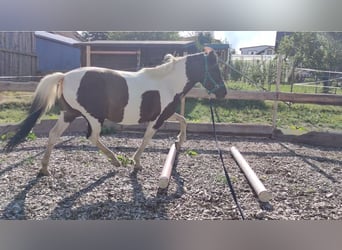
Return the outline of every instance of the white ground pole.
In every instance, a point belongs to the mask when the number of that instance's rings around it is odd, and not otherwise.
[[[236,147],[232,146],[230,150],[234,158],[250,183],[252,187],[258,196],[259,200],[263,202],[268,202],[272,197],[271,193],[267,190],[266,189],[255,173],[241,154]]]
[[[159,187],[161,188],[165,188],[168,186],[171,174],[172,168],[174,164],[175,157],[177,152],[175,144],[172,144],[163,167],[161,174],[159,178]]]

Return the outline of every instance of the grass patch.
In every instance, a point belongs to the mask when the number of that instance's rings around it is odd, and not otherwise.
[[[334,130],[342,130],[342,107],[338,106],[326,106],[310,104],[293,104],[289,106],[283,103],[279,103],[278,112],[278,118],[277,123],[279,127],[287,128],[291,129],[308,130],[316,130],[323,131],[327,129]]]
[[[279,101],[277,127],[303,132],[312,130],[325,131],[333,130],[342,131],[342,106],[334,106],[307,104],[294,104],[288,105]],[[272,124],[272,115],[273,101],[239,100],[213,100],[215,111],[218,117],[216,122],[235,123]],[[21,121],[25,118],[30,107],[31,97],[20,92],[1,92],[4,100],[0,105],[0,124],[17,123]],[[188,122],[211,122],[209,105],[209,101],[205,99],[197,99],[187,98],[185,110],[186,118]],[[228,89],[245,90],[256,90],[260,91],[260,88],[248,83],[238,82],[227,82]],[[57,104],[53,109],[43,116],[41,119],[57,119],[60,111]],[[314,93],[314,89],[308,90],[311,88],[300,86],[295,86],[293,90],[297,93]],[[111,128],[103,128],[102,134],[114,134],[116,131]],[[281,91],[286,92],[290,92],[290,85],[281,84]],[[275,87],[273,84],[271,90],[273,91]],[[341,89],[336,92],[342,94]]]
[[[17,123],[23,120],[27,115],[27,108],[21,108],[17,106],[13,105],[13,106],[6,105],[6,107],[3,106],[5,105],[0,105],[0,122],[1,124],[12,123]]]
[[[277,126],[281,128],[304,131],[315,130],[321,131],[330,130],[342,130],[342,107],[338,106],[332,106],[308,104],[295,104],[289,105],[279,101],[278,112]],[[268,101],[233,100],[213,100],[217,122],[234,123],[272,124],[272,117],[273,101]],[[186,104],[186,120],[193,122],[210,122],[210,115],[209,100],[197,100],[188,98]]]
[[[252,84],[247,82],[240,82],[230,81],[226,83],[227,88],[229,89],[236,90],[255,91],[259,91],[263,89]],[[295,85],[293,87],[292,92],[295,93],[323,93],[323,84],[320,83],[316,85],[317,87],[313,86]],[[291,92],[291,85],[282,83],[279,87],[280,87],[280,92]],[[266,90],[271,91],[276,91],[276,86],[277,85],[273,84],[269,86],[266,84],[263,86]],[[329,93],[332,94],[342,94],[342,88],[337,88],[339,89],[329,89]]]
[[[265,103],[261,101],[237,100],[213,100],[214,107],[214,111],[217,116],[217,122],[241,123],[246,122],[260,123],[265,122],[265,116],[269,115],[269,107]],[[195,122],[209,122],[211,121],[209,104],[209,100],[198,100],[190,98],[186,100],[186,119]]]
[[[5,141],[12,137],[12,135],[13,137],[15,133],[13,132],[7,132],[9,133],[1,134],[0,137],[0,141]]]
[[[28,112],[30,108],[31,104],[30,102],[12,102],[0,103],[0,124],[15,123],[21,122],[23,120],[28,116]],[[40,119],[57,119],[59,115],[60,111],[60,109],[58,105],[56,105]]]

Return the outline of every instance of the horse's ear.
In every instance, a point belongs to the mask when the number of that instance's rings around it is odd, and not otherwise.
[[[214,51],[212,48],[208,47],[204,47],[203,51],[207,54],[209,54]]]

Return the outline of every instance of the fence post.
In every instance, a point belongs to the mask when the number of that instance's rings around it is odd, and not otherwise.
[[[185,103],[186,99],[184,96],[181,100],[180,113],[182,116],[185,116]]]
[[[91,49],[90,45],[87,45],[86,48],[86,66],[91,66]]]
[[[272,122],[273,131],[274,130],[275,130],[277,126],[277,119],[278,101],[279,95],[280,85],[282,70],[282,56],[280,55],[278,55],[277,70],[276,87],[276,97],[277,97],[273,104]]]

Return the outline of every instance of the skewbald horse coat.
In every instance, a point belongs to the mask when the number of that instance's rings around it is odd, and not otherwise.
[[[47,111],[58,101],[61,108],[61,113],[57,122],[49,133],[48,145],[42,160],[42,167],[39,173],[49,176],[48,165],[51,152],[58,139],[69,125],[77,117],[82,116],[88,121],[88,139],[102,151],[116,167],[120,164],[113,152],[104,145],[99,139],[102,125],[105,119],[121,124],[131,124],[148,123],[141,145],[134,154],[135,169],[141,169],[140,156],[157,130],[162,126],[163,122],[172,116],[180,123],[180,130],[176,144],[178,149],[186,139],[186,125],[185,118],[175,112],[180,101],[198,81],[211,93],[215,93],[217,98],[223,98],[227,93],[220,72],[215,52],[209,48],[205,48],[204,52],[181,57],[165,56],[167,62],[153,68],[144,68],[137,72],[120,71],[96,67],[83,67],[64,73],[55,73],[44,77],[37,87],[28,117],[21,123],[17,132],[9,141],[5,147],[5,151],[9,152],[26,137],[41,116]]]

